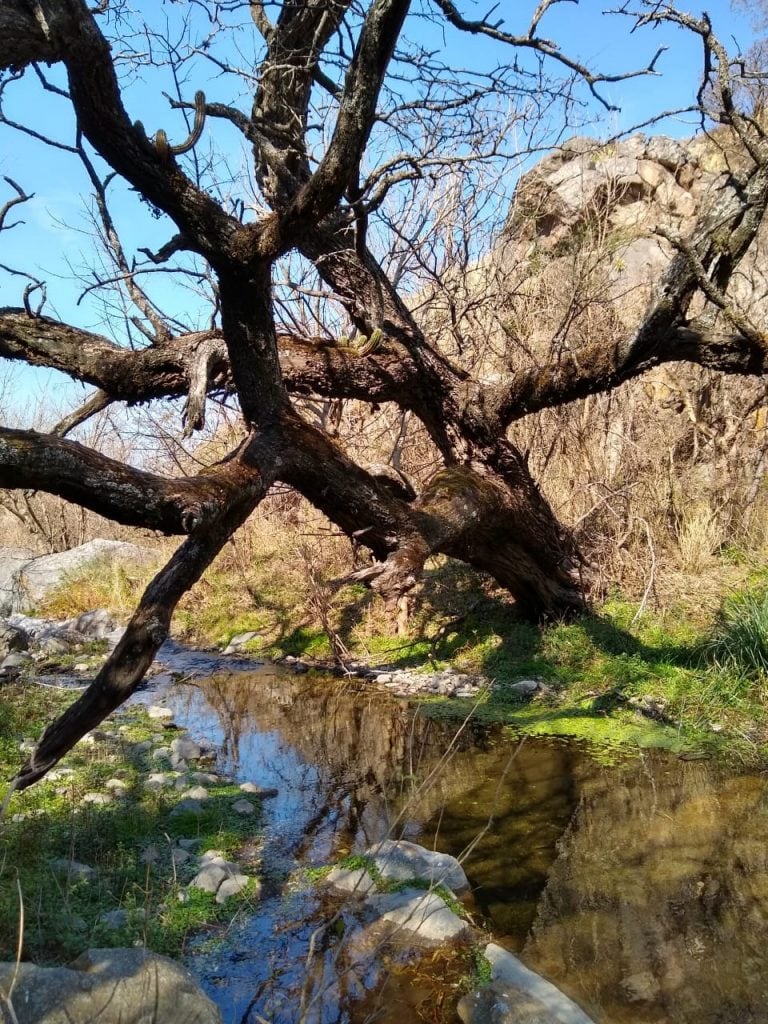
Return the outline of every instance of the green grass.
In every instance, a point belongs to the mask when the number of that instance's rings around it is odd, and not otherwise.
[[[734,758],[753,760],[763,756],[768,738],[768,727],[763,688],[750,682],[745,674],[725,665],[702,664],[701,651],[705,631],[687,614],[675,609],[662,616],[646,613],[636,621],[636,605],[616,599],[607,602],[595,613],[540,628],[520,621],[509,606],[490,598],[480,600],[461,623],[436,644],[433,651],[440,662],[453,664],[462,671],[485,674],[494,686],[475,713],[481,720],[502,722],[529,734],[571,736],[608,751],[629,747],[660,747],[676,752],[705,751],[716,755],[728,747]],[[431,715],[468,713],[472,702],[430,700],[426,709]],[[545,688],[532,699],[521,699],[511,688],[516,680],[537,678]],[[637,709],[653,700],[662,712],[657,720]]]
[[[463,564],[440,558],[429,563],[411,617],[408,636],[394,636],[393,623],[370,592],[356,585],[333,593],[331,619],[350,656],[374,664],[428,671],[453,666],[463,672],[484,674],[495,686],[477,714],[537,734],[574,736],[605,748],[657,745],[676,751],[731,749],[734,758],[761,759],[768,744],[765,692],[768,660],[768,580],[757,572],[747,593],[727,599],[715,627],[699,612],[695,596],[662,614],[637,614],[637,605],[615,597],[579,619],[538,627],[521,620],[507,595]],[[285,532],[278,533],[271,544],[254,552],[245,570],[226,562],[213,567],[181,605],[174,622],[178,634],[191,643],[222,647],[237,633],[255,629],[262,635],[242,648],[272,658],[288,655],[321,660],[330,659],[329,639],[313,616],[304,580],[285,545]],[[528,703],[515,698],[510,685],[526,677],[542,681],[547,689]],[[429,702],[430,714],[463,714],[473,706],[454,701],[442,708],[437,700]],[[652,701],[663,710],[659,720],[651,719],[636,708]],[[326,576],[338,568],[329,561]]]
[[[703,653],[713,664],[729,669],[753,679],[765,678],[768,674],[768,586],[763,581],[761,585],[730,595],[723,601],[719,615],[711,634],[703,645]]]
[[[233,800],[242,795],[235,785],[214,785],[200,815],[170,815],[179,794],[174,791],[149,792],[142,786],[142,777],[161,766],[130,755],[130,745],[155,733],[158,727],[135,709],[109,721],[103,728],[120,732],[119,738],[79,746],[61,764],[73,773],[57,780],[46,780],[12,798],[6,820],[0,827],[0,958],[15,958],[23,910],[23,957],[39,963],[66,963],[87,948],[138,944],[169,955],[180,955],[191,936],[201,928],[225,927],[240,907],[250,905],[258,890],[258,881],[222,905],[216,904],[212,894],[184,889],[195,873],[194,861],[174,868],[170,854],[176,836],[198,839],[197,853],[215,848],[232,857],[258,827],[253,818],[244,818],[231,810]],[[19,739],[39,734],[44,724],[71,699],[71,695],[40,687],[5,686],[0,704],[0,777],[6,783],[20,764]],[[103,783],[113,776],[127,784],[127,797],[106,805],[81,804],[80,797],[89,790],[103,791]],[[68,881],[55,872],[51,862],[58,858],[74,859],[97,870],[92,881]],[[101,920],[106,911],[125,910],[125,924],[115,930]],[[158,856],[147,864],[141,855],[152,847]]]

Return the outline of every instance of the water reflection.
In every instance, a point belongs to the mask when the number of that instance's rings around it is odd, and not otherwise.
[[[325,934],[311,966],[305,962],[310,935],[328,910],[313,892],[285,882],[295,863],[322,863],[395,832],[461,856],[474,890],[474,907],[499,941],[523,952],[524,960],[575,997],[600,1024],[660,1024],[665,1021],[730,1024],[768,1021],[765,947],[768,910],[768,820],[763,777],[726,775],[707,765],[645,755],[619,767],[603,768],[574,744],[528,740],[522,743],[493,729],[435,722],[415,713],[408,703],[333,681],[290,678],[266,668],[256,675],[219,676],[173,691],[178,718],[222,747],[224,764],[239,777],[280,789],[278,798],[266,804],[268,828],[263,858],[272,885],[258,915],[240,924],[223,948],[197,965],[227,1022],[293,1024],[308,976],[318,997],[309,1021],[359,1023],[381,1006],[382,965],[359,957],[360,922],[345,911],[335,930]],[[450,987],[462,965],[450,961],[425,981],[424,972],[401,972],[406,955],[393,953],[383,1021],[454,1020],[455,991]],[[441,998],[447,1008],[440,1017],[434,1009]]]

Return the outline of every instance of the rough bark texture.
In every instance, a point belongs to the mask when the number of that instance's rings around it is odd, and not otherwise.
[[[722,110],[747,157],[736,173],[729,169],[687,237],[670,240],[676,251],[639,326],[618,342],[596,337],[535,367],[486,384],[447,358],[375,256],[366,234],[369,216],[386,195],[386,166],[365,179],[361,169],[377,116],[386,121],[382,91],[410,6],[408,0],[314,0],[280,3],[273,24],[262,4],[250,4],[254,26],[263,36],[263,57],[254,77],[250,115],[221,103],[204,105],[210,118],[227,118],[252,146],[253,172],[266,211],[247,221],[201,186],[194,161],[178,163],[163,131],[152,141],[127,112],[107,33],[107,4],[92,9],[82,0],[6,0],[0,7],[0,69],[13,71],[34,62],[61,62],[80,131],[76,147],[94,187],[106,238],[130,298],[150,324],[145,347],[133,351],[97,334],[21,308],[0,308],[0,357],[57,369],[100,390],[48,435],[0,427],[0,487],[48,490],[117,520],[189,537],[146,591],[126,634],[92,686],[46,734],[18,781],[28,786],[135,688],[168,630],[173,608],[275,481],[288,482],[379,561],[359,575],[394,603],[414,586],[430,553],[451,554],[493,575],[532,616],[559,614],[583,607],[586,600],[577,548],[531,476],[525,456],[506,438],[507,427],[517,419],[618,385],[664,362],[685,360],[733,374],[766,374],[768,354],[764,329],[731,315],[732,332],[690,315],[697,295],[721,310],[728,305],[727,287],[762,223],[768,201],[768,142],[756,123],[735,111],[707,24],[657,8],[647,18],[672,21],[702,36],[720,85]],[[216,393],[236,396],[249,437],[219,465],[198,476],[168,479],[111,460],[62,436],[109,402],[139,403],[163,397],[185,397],[184,430],[188,434],[204,425],[206,396]],[[185,249],[204,260],[217,289],[216,328],[183,333],[149,306],[105,210],[107,188],[86,153],[85,142],[117,177],[173,222],[176,234],[150,261],[160,266]],[[391,402],[419,417],[444,463],[416,496],[357,465],[337,443],[302,419],[290,396]],[[379,343],[358,348],[277,330],[272,278],[275,261],[293,249],[309,262],[358,330]],[[453,3],[438,0],[442,28],[484,36],[509,49],[526,48],[580,76],[593,91],[602,80],[535,32],[549,5],[540,5],[526,34],[514,35],[487,21],[466,21]],[[319,144],[311,96],[320,88],[329,96],[327,142]],[[406,153],[392,162],[417,180],[422,168]],[[429,92],[419,108],[427,125],[441,105]],[[205,103],[197,96],[195,118]]]

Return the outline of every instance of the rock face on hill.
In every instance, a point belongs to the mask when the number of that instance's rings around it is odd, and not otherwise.
[[[570,139],[556,152],[543,160],[521,179],[508,220],[509,234],[523,240],[515,255],[548,257],[556,264],[580,248],[604,255],[610,297],[619,304],[621,320],[631,325],[673,253],[673,246],[658,230],[686,239],[702,209],[716,194],[729,174],[743,171],[748,159],[725,129],[684,140],[638,134],[622,141],[606,144],[583,136]],[[755,274],[765,285],[766,271],[758,269],[754,252],[744,260],[743,271],[730,289],[732,298],[748,307],[760,299],[755,288]],[[767,231],[764,227],[755,252],[766,252]]]
[[[91,563],[98,561],[128,564],[146,563],[155,557],[154,552],[134,544],[100,539],[96,539],[64,552],[41,556],[25,549],[0,547],[0,616],[5,616],[28,609],[61,583],[67,575],[77,572]]]

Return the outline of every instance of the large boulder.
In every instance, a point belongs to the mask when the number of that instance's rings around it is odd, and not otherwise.
[[[156,557],[151,550],[129,543],[99,539],[95,539],[83,545],[60,553],[40,556],[22,549],[0,547],[0,616],[6,616],[32,607],[63,582],[66,577],[78,572],[95,561],[116,562],[127,564],[146,563]]]
[[[29,964],[0,963],[0,990],[3,1005],[12,1005],[17,1024],[89,1024],[115,1022],[121,1024],[221,1024],[221,1016],[217,1007],[200,989],[189,972],[172,960],[140,949],[104,949],[85,952],[69,967],[44,968]]]
[[[23,567],[36,557],[32,550],[20,548],[0,547],[0,616],[8,615],[24,606],[24,595],[21,589],[20,576]]]

